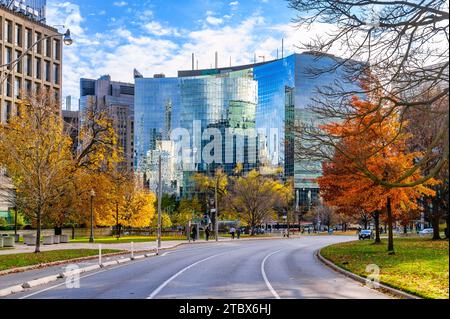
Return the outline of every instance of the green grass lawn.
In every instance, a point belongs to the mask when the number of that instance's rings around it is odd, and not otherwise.
[[[135,242],[135,243],[142,242],[156,242],[156,236],[123,236],[118,239],[114,236],[109,237],[105,237],[95,238],[95,243],[106,244],[128,243]],[[166,236],[162,237],[162,241],[184,240],[188,239],[184,236]],[[89,243],[89,237],[84,237],[82,238],[77,238],[69,242],[71,243]]]
[[[77,250],[70,250],[50,251],[42,252],[37,254],[33,253],[25,253],[9,255],[0,255],[0,271],[5,270],[22,267],[30,266],[59,261],[64,261],[78,258],[94,256],[98,255],[98,250],[94,249],[81,249]],[[103,254],[107,254],[121,252],[118,250],[105,249],[101,251]]]
[[[379,266],[381,270],[381,282],[392,287],[400,289],[424,298],[441,299],[449,299],[449,241],[438,241],[434,242],[429,239],[413,238],[395,239],[396,255],[389,255],[387,252],[387,244],[385,239],[382,245],[374,245],[372,241],[360,241],[334,245],[326,248],[321,251],[322,256],[333,262],[343,268],[364,277],[368,275],[365,270],[368,264],[375,264]]]

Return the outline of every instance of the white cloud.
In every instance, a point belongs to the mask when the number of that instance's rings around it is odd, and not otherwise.
[[[129,4],[125,1],[117,1],[113,3],[114,6],[121,7],[127,6]]]
[[[155,21],[153,21],[148,23],[143,26],[146,31],[147,31],[151,34],[158,36],[166,36],[170,35],[179,36],[180,34],[175,28],[165,27],[164,27],[159,23]]]
[[[229,5],[232,6],[237,6],[239,3],[239,1],[232,1],[234,2],[230,2]]]
[[[219,25],[223,23],[223,19],[221,18],[214,17],[212,16],[208,16],[206,19],[207,22],[212,25]]]

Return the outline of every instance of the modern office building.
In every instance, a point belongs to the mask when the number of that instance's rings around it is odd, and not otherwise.
[[[17,109],[16,104],[19,100],[23,92],[29,92],[33,90],[46,89],[53,92],[59,101],[61,101],[62,61],[62,41],[61,37],[54,37],[38,42],[33,48],[33,44],[47,36],[58,35],[58,31],[52,27],[48,26],[41,22],[31,18],[20,11],[8,9],[2,3],[0,6],[0,57],[1,65],[9,64],[25,54],[25,56],[9,67],[0,68],[0,121],[5,124],[11,116]]]
[[[184,175],[181,188],[184,194],[189,193],[189,177],[194,172],[208,172],[211,167],[223,166],[229,172],[238,163],[243,163],[245,172],[258,167],[263,172],[273,172],[282,168],[285,178],[294,177],[295,182],[297,205],[306,205],[307,200],[316,201],[318,196],[318,185],[315,180],[322,174],[322,164],[315,162],[300,162],[295,160],[294,151],[294,135],[290,128],[293,123],[302,122],[317,126],[318,121],[308,108],[313,103],[316,87],[330,85],[340,76],[340,70],[312,77],[309,68],[336,64],[336,57],[330,56],[319,56],[313,53],[304,53],[289,56],[285,58],[257,64],[218,69],[180,71],[177,78],[136,78],[135,116],[136,122],[135,138],[136,152],[136,170],[145,174],[148,170],[147,160],[149,154],[156,148],[158,140],[167,140],[171,134],[174,143],[182,143],[184,147],[181,154],[179,146],[173,157],[182,158]],[[211,149],[208,145],[215,140],[214,132],[209,132],[211,128],[216,129],[217,136],[223,135],[227,131],[235,134],[233,139],[224,139],[225,143],[214,150],[213,162],[209,157]],[[176,128],[188,135],[190,140],[179,139],[179,134],[174,134]],[[186,165],[186,158],[193,158],[194,165]],[[234,155],[225,156],[226,150],[233,150]],[[239,147],[236,142],[237,138],[242,141]],[[238,150],[243,156],[235,157]],[[170,108],[170,117],[167,113]]]
[[[117,134],[119,146],[123,149],[125,159],[121,166],[124,169],[132,170],[134,163],[134,85],[126,83],[112,81],[110,76],[106,75],[96,80],[90,79],[80,79],[80,111],[82,112],[88,107],[89,103],[93,103],[93,105],[101,110],[107,110],[114,122],[114,128]]]

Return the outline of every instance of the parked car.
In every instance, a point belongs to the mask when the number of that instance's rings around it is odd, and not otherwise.
[[[434,229],[432,228],[427,228],[419,232],[420,237],[421,236],[425,236],[432,235],[434,233]]]
[[[372,239],[373,239],[374,235],[372,231],[373,230],[361,230],[359,233],[359,240]]]

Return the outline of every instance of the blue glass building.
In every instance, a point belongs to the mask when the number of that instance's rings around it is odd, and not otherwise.
[[[253,129],[256,133],[256,139],[252,138],[244,141],[244,167],[247,171],[256,168],[282,168],[286,177],[295,177],[297,205],[303,205],[310,195],[313,202],[318,196],[318,186],[316,182],[322,171],[322,163],[294,161],[294,137],[288,125],[302,120],[317,126],[317,120],[308,108],[312,105],[317,87],[329,86],[341,75],[339,70],[318,76],[311,77],[310,69],[316,67],[334,66],[337,58],[331,56],[319,57],[313,53],[303,53],[272,61],[250,65],[218,69],[180,71],[177,78],[135,78],[135,121],[136,171],[145,171],[145,160],[148,152],[155,148],[157,141],[170,138],[170,133],[176,128],[183,128],[191,135],[191,150],[203,149],[211,140],[203,140],[196,130],[202,131],[209,128],[216,128],[223,133],[225,129],[234,129],[241,126]],[[208,171],[212,163],[206,163],[201,155],[190,154],[198,160],[198,164],[185,171]],[[240,161],[234,157],[232,162],[225,166],[227,172]],[[186,177],[182,183],[186,188],[188,181]],[[256,153],[256,161],[251,160],[253,153]],[[223,149],[229,149],[230,145],[224,145]],[[236,144],[230,146],[235,150]],[[241,124],[238,119],[242,117]]]

